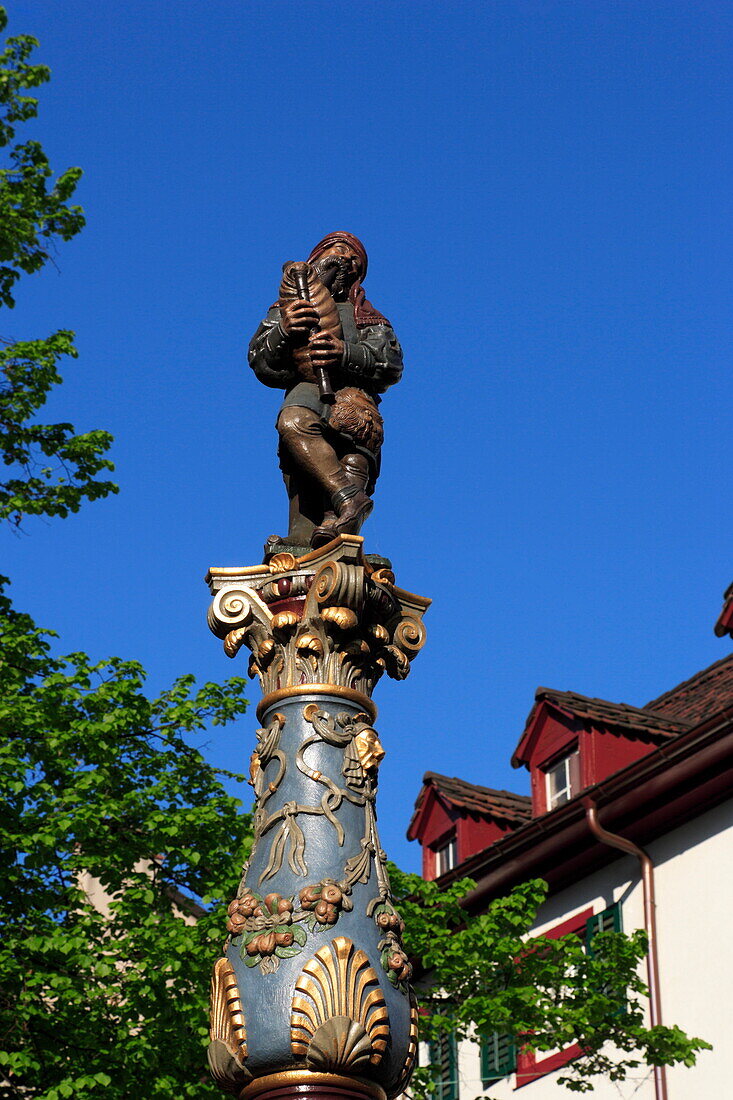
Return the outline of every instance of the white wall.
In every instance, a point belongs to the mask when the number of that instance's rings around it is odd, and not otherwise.
[[[733,937],[729,934],[733,904],[733,801],[710,811],[649,846],[655,868],[663,1023],[678,1025],[689,1034],[699,1036],[714,1044],[714,1051],[700,1053],[697,1067],[667,1069],[669,1100],[728,1100],[733,1094],[730,1071],[733,1064]],[[643,927],[643,900],[637,859],[624,857],[548,900],[542,908],[534,932],[540,933],[592,905],[596,912],[615,902],[621,902],[624,932]],[[570,1100],[574,1094],[557,1084],[558,1070],[515,1091],[515,1076],[482,1089],[478,1046],[464,1042],[459,1049],[459,1100],[471,1100],[483,1094],[495,1100]],[[593,1100],[655,1100],[652,1071],[642,1067],[621,1084],[601,1078],[594,1082]]]
[[[682,1067],[668,1070],[669,1100],[690,1100],[691,1096],[707,1100],[728,1100],[733,1094],[730,1071],[733,1066],[733,940],[731,936],[731,917],[733,913],[733,801],[710,811],[653,844],[649,852],[659,864],[657,879],[658,924],[663,1020],[712,1043],[714,1051],[700,1053],[698,1065],[689,1070]]]

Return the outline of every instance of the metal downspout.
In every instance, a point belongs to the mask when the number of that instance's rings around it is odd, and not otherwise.
[[[649,993],[650,1021],[652,1026],[659,1026],[662,1022],[658,950],[657,938],[654,869],[652,861],[648,854],[630,840],[606,830],[599,824],[596,804],[590,797],[583,800],[586,813],[586,820],[593,835],[602,843],[638,858],[640,863],[643,889],[644,924],[648,939],[647,969]],[[658,1066],[654,1068],[655,1100],[668,1100],[666,1066]]]

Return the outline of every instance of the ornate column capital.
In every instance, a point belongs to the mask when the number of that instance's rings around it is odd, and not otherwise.
[[[206,578],[214,597],[207,617],[211,631],[223,640],[226,654],[233,659],[243,645],[251,651],[249,674],[258,676],[264,697],[257,710],[260,717],[272,703],[308,683],[311,689],[338,688],[369,698],[383,672],[400,681],[408,675],[411,661],[423,646],[426,637],[422,617],[432,601],[397,587],[389,562],[364,556],[361,536],[342,535],[323,547],[297,558],[290,553],[277,553],[261,566],[238,568],[211,568]]]

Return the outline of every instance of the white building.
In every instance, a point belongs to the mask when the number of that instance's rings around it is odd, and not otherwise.
[[[623,1084],[597,1078],[592,1095],[599,1100],[723,1100],[733,1096],[733,946],[728,919],[733,909],[733,654],[640,708],[540,688],[512,762],[530,770],[531,800],[427,772],[407,836],[422,842],[424,876],[446,883],[467,875],[478,883],[469,903],[476,912],[517,883],[540,876],[551,888],[533,931],[547,935],[584,934],[589,921],[628,931],[646,927],[656,941],[650,959],[659,990],[648,1007],[650,1020],[675,1025],[712,1043],[714,1050],[700,1052],[695,1068],[640,1069]],[[519,1091],[528,1100],[553,1100],[574,1095],[556,1083],[560,1073],[579,1053],[577,1046],[537,1057],[504,1038],[498,1046],[461,1043],[457,1054],[447,1039],[441,1052],[443,1100],[470,1100],[484,1093],[494,1100],[508,1100]]]

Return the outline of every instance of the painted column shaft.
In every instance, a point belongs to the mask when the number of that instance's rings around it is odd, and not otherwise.
[[[262,723],[250,766],[255,795],[254,846],[236,897],[229,906],[229,939],[213,973],[210,1066],[223,1088],[249,1099],[266,1089],[297,1085],[358,1089],[361,1096],[392,1097],[404,1090],[412,1071],[417,1043],[417,1009],[409,986],[410,966],[401,944],[402,923],[394,908],[376,825],[377,770],[384,751],[372,723],[376,713],[369,694],[383,671],[402,679],[425,638],[420,619],[429,602],[397,588],[390,570],[369,565],[357,536],[344,536],[300,559],[281,553],[264,565],[245,570],[212,570],[209,578],[215,597],[209,620],[231,657],[245,644],[251,651],[250,671],[259,675],[265,694],[257,712]]]

